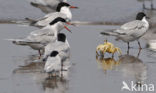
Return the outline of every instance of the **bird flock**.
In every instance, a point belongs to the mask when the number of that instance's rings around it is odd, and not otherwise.
[[[67,59],[70,58],[70,46],[67,39],[65,34],[60,32],[61,31],[65,28],[67,31],[71,32],[71,30],[66,26],[71,25],[72,15],[70,8],[77,8],[79,7],[72,6],[65,1],[57,0],[51,0],[54,2],[48,2],[48,0],[41,0],[45,2],[32,2],[30,3],[36,7],[43,7],[43,6],[48,8],[54,11],[49,11],[44,17],[34,20],[29,18],[25,18],[31,23],[28,25],[37,27],[40,29],[38,30],[32,31],[29,35],[22,39],[9,39],[7,40],[12,41],[13,44],[24,46],[28,46],[32,48],[33,50],[37,50],[39,53],[39,61],[40,59],[44,62],[45,62],[44,72],[48,73],[50,75],[56,75],[56,73],[60,74],[61,71],[66,71],[70,68],[69,64],[62,68],[63,62],[66,62]]]
[[[29,26],[34,26],[39,28],[39,30],[33,31],[27,36],[25,38],[21,39],[8,39],[17,45],[28,46],[35,50],[39,51],[39,59],[43,59],[41,60],[46,63],[45,64],[44,70],[45,72],[53,75],[53,72],[55,75],[57,71],[59,73],[62,71],[66,71],[68,70],[70,66],[66,66],[65,68],[62,68],[62,63],[66,61],[70,56],[70,46],[67,39],[65,34],[60,32],[65,28],[67,31],[71,32],[71,31],[68,27],[68,25],[73,25],[71,24],[72,16],[71,9],[73,8],[77,9],[78,7],[70,5],[67,1],[68,0],[36,0],[39,2],[31,2],[31,5],[35,7],[40,8],[46,15],[42,17],[35,20],[34,19],[26,18],[26,20],[30,22]],[[148,31],[149,27],[149,23],[148,23],[146,14],[140,11],[137,15],[136,20],[123,24],[119,29],[115,30],[102,32],[101,34],[105,35],[109,35],[117,37],[117,39],[121,40],[127,43],[128,45],[128,49],[130,48],[129,43],[130,42],[137,40],[138,41],[139,49],[142,49],[139,39],[141,37]],[[116,47],[109,48],[108,44],[107,51],[105,52],[115,53],[117,50],[120,54],[120,52],[119,48],[114,48]],[[106,50],[106,45],[104,47]]]

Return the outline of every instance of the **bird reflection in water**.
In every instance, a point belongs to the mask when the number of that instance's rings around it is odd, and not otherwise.
[[[128,78],[134,78],[134,79],[136,82],[137,86],[139,85],[141,86],[147,78],[147,67],[143,62],[143,61],[138,58],[138,57],[140,53],[139,52],[137,57],[128,54],[120,56],[119,58],[120,59],[116,61],[114,58],[102,58],[96,57],[96,59],[99,65],[103,68],[105,72],[108,70],[117,70],[117,71],[122,73],[123,77]]]
[[[14,73],[15,75],[20,73],[21,74],[30,74],[30,78],[32,75],[32,77],[36,82],[36,84],[40,86],[41,84],[43,91],[44,89],[45,93],[65,93],[65,92],[68,88],[68,76],[69,70],[67,71],[61,71],[61,74],[58,76],[48,77],[50,76],[46,73],[44,73],[44,67],[45,63],[43,62],[32,62],[28,64],[27,62],[27,64],[23,66],[18,66],[20,67],[16,69],[13,71],[13,75]],[[63,64],[61,68],[63,68],[64,64]]]
[[[46,78],[44,82],[42,82],[42,86],[45,92],[46,93],[65,93],[65,92],[68,88],[68,80],[64,79],[66,78],[60,77],[54,77],[50,78]]]
[[[153,2],[153,0],[137,0],[138,2],[142,2],[143,11],[145,9],[151,10],[155,10]],[[147,8],[145,4],[145,2],[150,2],[150,8]]]
[[[119,67],[121,72],[122,72],[124,77],[130,77],[135,78],[137,84],[139,85],[143,84],[146,79],[147,79],[147,67],[143,62],[142,60],[141,60],[137,57],[130,55],[124,55],[120,57],[120,63],[121,61],[120,67]]]
[[[45,63],[43,62],[30,62],[32,63],[25,62],[25,65],[24,66],[20,66],[12,72],[15,74],[18,73],[24,73],[22,74],[27,73],[32,73],[39,72],[43,72],[44,66]]]

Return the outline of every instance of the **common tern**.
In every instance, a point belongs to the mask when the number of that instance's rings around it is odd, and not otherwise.
[[[63,33],[59,33],[57,37],[57,38],[56,42],[52,42],[50,43],[46,46],[45,47],[45,51],[43,59],[45,62],[46,60],[52,51],[58,51],[59,52],[59,56],[60,56],[62,61],[63,61],[70,57],[70,46],[66,38],[66,35]]]
[[[67,61],[65,59],[64,61],[60,55],[61,52],[60,52],[56,50],[52,51],[51,52],[47,58],[44,68],[44,70],[45,72],[50,74],[50,75],[54,73],[56,76],[56,73],[59,73],[63,71],[67,71],[69,69],[70,65],[69,64],[65,64],[63,63]],[[67,58],[68,62],[69,62],[69,61]],[[65,65],[65,69],[64,67]]]
[[[46,45],[50,42],[55,42],[57,38],[57,34],[61,31],[63,27],[67,29],[69,31],[70,31],[66,25],[65,23],[70,24],[64,19],[59,17],[54,20],[47,26],[39,30],[34,31],[29,34],[26,38],[22,39],[6,39],[12,41],[14,44],[19,45],[30,46],[32,49],[37,50],[38,50],[40,55],[39,60],[41,56],[40,50],[43,50]]]
[[[34,20],[27,18],[25,19],[29,21],[30,21],[30,25],[38,27],[44,27],[48,25],[51,21],[52,20],[53,20],[58,17],[61,17],[69,21],[71,21],[72,17],[72,12],[71,14],[70,8],[77,8],[79,7],[72,6],[69,4],[64,2],[60,2],[62,3],[59,3],[56,10],[58,12],[50,13],[46,15],[42,18],[36,19],[38,20]]]
[[[57,10],[60,3],[68,3],[66,2],[62,1],[64,2],[58,2],[50,4],[47,4],[45,5],[33,2],[30,3],[31,5],[40,9],[41,9],[41,11],[47,14],[50,13],[54,12],[58,12],[58,10]],[[55,1],[55,0],[51,0],[54,1]],[[73,8],[75,7],[70,7]],[[56,0],[57,1],[59,0]]]
[[[60,71],[61,69],[61,59],[59,55],[59,52],[57,51],[52,51],[48,57],[45,64],[44,71],[48,73]]]

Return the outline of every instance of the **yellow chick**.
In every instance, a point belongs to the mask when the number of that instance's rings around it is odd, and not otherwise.
[[[104,55],[107,51],[107,53],[112,53],[112,58],[117,51],[120,55],[122,54],[121,50],[117,47],[116,47],[111,43],[106,40],[105,39],[104,44],[101,44],[97,46],[96,50],[96,54],[99,55],[98,52],[99,51],[104,57]]]

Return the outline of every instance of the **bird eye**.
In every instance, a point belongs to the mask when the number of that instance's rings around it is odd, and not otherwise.
[[[66,20],[65,18],[66,22],[70,22],[70,19],[66,18]]]

